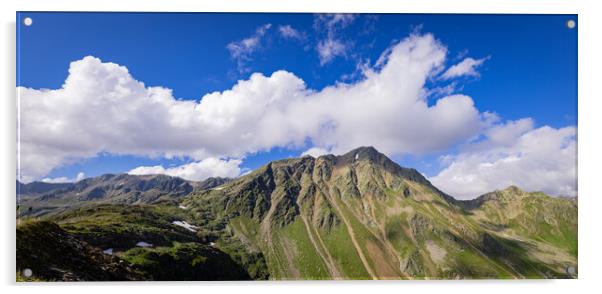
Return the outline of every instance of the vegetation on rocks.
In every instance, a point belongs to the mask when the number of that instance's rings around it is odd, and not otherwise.
[[[59,265],[60,272],[38,269],[43,279],[60,280],[66,279],[85,280],[119,279],[186,280],[273,279],[413,279],[550,278],[577,278],[577,203],[574,199],[554,198],[538,192],[528,193],[514,187],[489,193],[470,201],[459,201],[437,189],[416,170],[401,167],[371,147],[362,147],[340,156],[330,155],[287,159],[272,162],[244,176],[233,180],[213,179],[202,184],[167,178],[126,179],[135,185],[115,186],[117,176],[108,176],[87,180],[84,198],[74,197],[77,188],[63,187],[48,191],[48,187],[22,188],[37,191],[21,204],[21,219],[36,219],[42,221],[27,221],[17,229],[29,232],[40,230],[40,236],[66,238],[71,241],[59,246],[60,250],[73,250],[83,257]],[[35,262],[53,265],[58,262],[51,257],[32,253],[49,249],[23,237],[37,234],[19,234],[18,270]],[[88,262],[92,264],[84,271],[77,265]],[[107,268],[106,264],[112,265],[107,272],[97,272],[96,268]],[[110,248],[113,255],[101,253]],[[139,241],[151,246],[140,247]]]

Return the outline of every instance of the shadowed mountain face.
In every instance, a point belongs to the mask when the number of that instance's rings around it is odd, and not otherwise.
[[[118,256],[130,261],[149,262],[144,256],[130,250],[135,243],[131,240],[148,239],[162,247],[175,248],[175,244],[194,242],[212,246],[226,253],[254,279],[356,279],[459,278],[576,278],[577,262],[577,202],[571,199],[552,198],[541,193],[526,193],[515,187],[493,192],[470,201],[458,201],[438,190],[416,170],[401,167],[371,147],[361,147],[341,156],[327,155],[274,161],[245,176],[224,183],[216,180],[218,186],[205,187],[198,184],[189,189],[184,181],[144,178],[115,180],[118,176],[91,179],[84,189],[50,193],[64,196],[55,199],[69,199],[60,209],[51,208],[44,214],[35,209],[30,215],[41,215],[94,246],[114,247]],[[33,197],[32,203],[52,202],[45,195]],[[122,181],[129,183],[120,188],[103,189]],[[125,205],[98,207],[99,203],[120,203]],[[123,192],[134,183],[137,189]],[[186,221],[188,228],[173,221]],[[78,208],[81,202],[90,203],[84,208]],[[114,217],[107,218],[107,208]],[[94,192],[99,186],[103,192]],[[111,219],[121,219],[115,224]]]
[[[24,223],[17,228],[17,254],[18,266],[21,270],[27,268],[39,279],[54,281],[115,281],[138,280],[159,280],[163,281],[182,280],[248,280],[249,276],[243,268],[238,265],[225,253],[213,247],[196,242],[193,234],[189,234],[187,240],[181,243],[177,242],[172,246],[162,247],[145,247],[135,246],[119,255],[112,253],[113,248],[102,250],[87,242],[95,242],[95,237],[91,236],[82,237],[66,230],[54,223],[44,221]],[[111,213],[111,208],[105,207],[101,210],[106,213]],[[66,225],[72,230],[72,226]]]

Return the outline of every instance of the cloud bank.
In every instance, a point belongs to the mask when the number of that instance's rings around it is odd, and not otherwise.
[[[312,147],[307,150],[301,153],[300,157],[306,156],[310,156],[316,158],[323,155],[329,154],[331,153],[330,150],[325,149],[325,148],[316,147]]]
[[[197,162],[194,162],[171,168],[165,168],[161,165],[157,166],[144,166],[138,167],[129,171],[128,174],[136,175],[163,174],[178,177],[188,180],[199,181],[212,177],[224,177],[233,178],[238,177],[241,173],[241,167],[240,169],[241,160],[234,159],[226,160],[211,157]]]
[[[506,188],[511,185],[516,185],[527,191],[542,191],[548,194],[564,196],[577,196],[576,184],[577,178],[576,127],[568,127],[557,129],[547,126],[535,128],[532,119],[522,119],[493,127],[486,132],[486,139],[480,142],[469,145],[465,150],[457,155],[445,157],[450,164],[436,176],[430,179],[433,184],[442,190],[460,199],[471,199],[493,190]]]
[[[447,157],[449,165],[432,180],[445,191],[455,196],[473,197],[493,189],[515,184],[530,190],[541,190],[558,195],[575,194],[575,128],[554,129],[550,127],[534,128],[532,120],[524,120],[499,124],[491,113],[478,111],[471,97],[450,92],[433,101],[427,100],[432,90],[425,86],[427,81],[439,78],[457,65],[445,71],[446,47],[429,34],[420,35],[414,34],[386,49],[374,65],[367,64],[362,71],[362,77],[353,83],[337,83],[319,90],[307,88],[304,81],[293,73],[282,70],[267,76],[260,73],[253,73],[248,80],[239,80],[231,89],[206,94],[199,101],[183,100],[174,97],[171,90],[163,87],[150,87],[132,77],[126,67],[89,56],[71,63],[68,76],[61,88],[49,90],[18,87],[19,113],[19,180],[25,182],[43,178],[54,169],[105,152],[109,154],[191,159],[191,164],[173,168],[160,166],[136,168],[129,173],[162,173],[198,180],[213,176],[235,176],[240,174],[241,159],[250,154],[278,147],[301,149],[310,148],[304,154],[318,156],[325,153],[343,153],[359,146],[372,145],[387,155],[424,154],[447,151],[451,147],[470,142],[483,135],[487,138],[468,145],[461,153]],[[331,17],[334,25],[352,21],[350,17],[338,19]],[[453,76],[470,75],[470,70],[458,70]],[[239,48],[253,48],[253,40]],[[245,56],[242,50],[237,55]]]
[[[66,183],[77,182],[84,179],[85,177],[85,173],[81,172],[79,172],[75,178],[62,177],[50,178],[44,178],[41,180],[42,182],[51,183]]]
[[[248,154],[276,147],[303,147],[309,139],[315,146],[335,151],[345,151],[361,145],[373,145],[388,154],[421,153],[441,150],[475,135],[482,127],[481,116],[470,97],[462,95],[454,95],[441,98],[432,106],[425,99],[424,81],[445,61],[446,49],[431,35],[414,35],[394,45],[387,53],[386,60],[378,69],[365,71],[365,79],[353,84],[337,84],[318,91],[307,88],[302,80],[290,72],[278,71],[269,76],[255,73],[247,80],[241,80],[229,90],[207,94],[199,101],[179,100],[173,96],[170,89],[159,87],[147,87],[141,82],[133,78],[125,67],[89,56],[71,63],[68,76],[61,88],[53,90],[40,90],[18,87],[20,108],[20,177],[26,181],[44,176],[53,169],[78,159],[94,157],[101,152],[123,155],[140,155],[152,157],[188,157],[198,161],[211,157],[240,158]]]

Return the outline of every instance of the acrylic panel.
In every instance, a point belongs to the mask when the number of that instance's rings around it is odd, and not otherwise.
[[[16,267],[18,281],[124,281],[479,279],[577,279],[577,15],[196,13],[152,13],[18,12],[17,16],[17,188]]]

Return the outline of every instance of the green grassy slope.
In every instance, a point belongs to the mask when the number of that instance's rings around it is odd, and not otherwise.
[[[17,229],[17,266],[19,271],[28,268],[32,269],[36,276],[45,280],[234,280],[261,279],[267,277],[256,269],[253,276],[247,271],[243,262],[232,257],[237,250],[244,252],[243,247],[234,247],[239,243],[222,241],[230,252],[226,253],[213,245],[218,235],[201,228],[195,228],[195,232],[174,224],[173,221],[191,221],[187,211],[173,206],[147,205],[134,205],[128,206],[100,204],[95,206],[74,209],[48,218],[42,221],[34,220],[24,220]],[[139,242],[149,243],[151,247],[139,247]],[[102,252],[110,249],[111,254]]]
[[[148,204],[132,203],[117,205],[99,202],[70,206],[42,215],[42,219],[54,222],[61,231],[97,251],[112,248],[114,257],[122,260],[132,271],[131,278],[163,280],[244,279],[393,279],[577,278],[577,202],[572,199],[553,198],[541,193],[526,193],[515,187],[490,193],[471,201],[458,201],[442,193],[415,170],[400,167],[373,148],[363,147],[340,156],[303,157],[272,162],[244,176],[217,187],[196,190],[182,197],[171,197]],[[173,221],[184,221],[195,226],[192,231],[176,225]],[[148,249],[135,245],[141,241],[152,244]]]
[[[17,228],[17,249],[16,253],[18,278],[19,281],[33,281],[37,280],[48,281],[73,281],[86,280],[90,281],[111,280],[138,280],[145,279],[145,275],[137,271],[117,257],[103,254],[100,249],[93,247],[67,232],[54,223],[45,221],[31,221],[20,224]],[[30,269],[34,277],[25,277],[20,274],[26,269]]]
[[[244,177],[230,183],[218,190],[208,190],[185,197],[184,202],[197,215],[212,219],[207,223],[218,227],[222,226],[265,255],[271,279],[324,279],[477,278],[529,278],[572,277],[566,272],[569,267],[576,268],[576,203],[570,200],[553,198],[539,193],[534,199],[528,198],[522,206],[464,203],[452,200],[410,170],[402,170],[391,165],[387,158],[374,150],[362,148],[340,157],[326,156],[315,159],[308,157],[273,162]],[[510,194],[524,192],[511,190]]]

